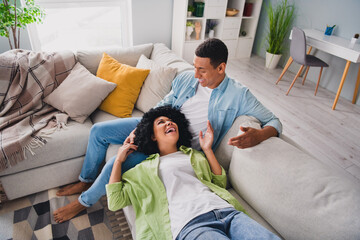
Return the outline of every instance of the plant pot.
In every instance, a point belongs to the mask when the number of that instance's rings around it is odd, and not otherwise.
[[[214,30],[212,29],[213,30],[209,30],[209,38],[214,38]]]
[[[194,2],[195,10],[196,8],[195,12],[195,16],[198,17],[203,17],[204,7],[204,3],[202,2]]]
[[[191,40],[191,35],[194,30],[194,28],[190,26],[187,26],[186,29],[186,40]]]
[[[266,52],[266,68],[271,69],[275,69],[278,64],[279,61],[282,55],[280,54],[276,55],[278,54],[273,54]]]

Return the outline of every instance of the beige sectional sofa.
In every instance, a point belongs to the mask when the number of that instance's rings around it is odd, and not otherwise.
[[[226,144],[228,137],[240,134],[239,125],[256,127],[260,127],[256,119],[246,116],[241,116],[234,123],[215,153],[219,161],[228,172],[229,190],[240,202],[251,216],[264,226],[284,239],[360,239],[360,182],[342,171],[333,169],[323,164],[294,144],[285,136],[278,138],[272,138],[254,147],[247,149],[237,149]],[[95,123],[113,119],[117,117],[97,109],[83,124],[70,120],[66,129],[54,133],[46,145],[35,150],[33,155],[27,152],[27,159],[19,164],[0,173],[0,180],[8,199],[13,199],[51,188],[77,181],[81,168],[91,127]],[[177,69],[177,73],[192,69],[191,65],[178,57],[163,44],[146,44],[127,49],[107,49],[87,51],[80,51],[76,53],[77,60],[94,74],[104,51],[122,63],[134,66],[142,54],[159,64]],[[131,206],[124,209],[125,214],[135,239],[134,213]],[[116,154],[119,145],[111,145],[108,150],[106,160]],[[140,116],[144,113],[135,108],[132,116]]]

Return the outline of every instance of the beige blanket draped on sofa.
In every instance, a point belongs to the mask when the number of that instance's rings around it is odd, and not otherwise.
[[[46,140],[38,133],[42,128],[56,127],[52,124],[48,124],[58,112],[57,110],[43,102],[43,99],[53,91],[68,75],[75,64],[76,60],[73,53],[69,51],[51,53],[35,52],[17,49],[6,52],[0,55],[0,156],[0,171],[12,166],[25,159],[25,150],[35,146],[45,144]]]

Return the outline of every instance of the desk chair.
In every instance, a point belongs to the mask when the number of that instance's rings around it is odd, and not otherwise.
[[[296,27],[293,27],[292,32],[292,38],[290,48],[290,55],[293,60],[301,65],[299,70],[291,84],[286,94],[288,95],[295,82],[300,75],[304,67],[306,66],[306,71],[302,82],[303,86],[310,67],[310,66],[315,67],[321,67],[320,72],[315,91],[314,95],[316,95],[318,88],[323,68],[329,66],[325,62],[318,58],[312,55],[308,55],[306,52],[306,39],[304,31]],[[280,80],[289,66],[288,67],[288,63],[285,67],[283,72],[280,77],[276,83],[277,84]]]

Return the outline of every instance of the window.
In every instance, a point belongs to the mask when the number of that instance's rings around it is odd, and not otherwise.
[[[88,49],[100,47],[111,46],[127,47],[132,45],[131,0],[35,0],[36,4],[45,9],[46,15],[43,23],[29,26],[28,29],[32,49],[36,51],[50,51],[69,50]]]

